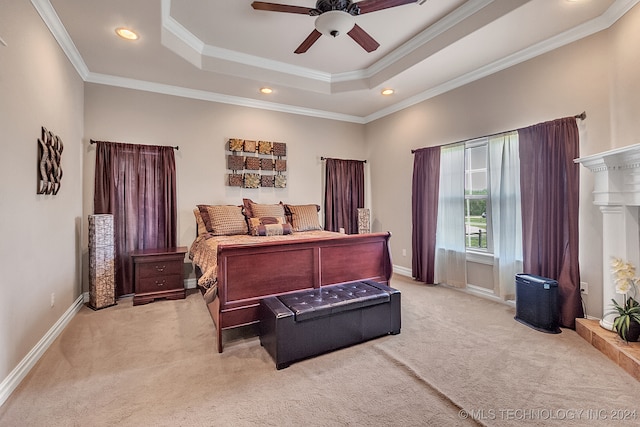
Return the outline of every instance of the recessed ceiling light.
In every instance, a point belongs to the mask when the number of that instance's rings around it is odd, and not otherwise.
[[[260,92],[264,94],[270,94],[274,91],[270,88],[268,87],[264,87],[260,89]]]
[[[140,37],[137,33],[130,29],[124,27],[120,27],[115,30],[116,34],[122,38],[128,40],[136,40]]]
[[[387,95],[392,95],[394,92],[394,90],[389,88],[388,89],[384,89],[381,91],[382,95],[389,96]]]

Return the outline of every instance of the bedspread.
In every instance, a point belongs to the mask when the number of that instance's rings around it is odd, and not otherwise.
[[[218,246],[233,244],[251,245],[257,243],[280,241],[287,241],[307,239],[324,239],[333,238],[343,235],[335,232],[316,230],[298,232],[286,235],[270,236],[237,235],[225,236],[215,236],[209,233],[197,237],[190,247],[189,257],[200,270],[202,274],[198,280],[198,284],[204,291],[204,298],[208,303],[214,300],[217,294],[217,262]]]

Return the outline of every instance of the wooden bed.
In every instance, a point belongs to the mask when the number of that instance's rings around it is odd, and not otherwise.
[[[387,285],[393,273],[389,247],[390,233],[378,233],[351,235],[332,233],[328,238],[298,238],[294,240],[266,241],[249,244],[232,244],[220,243],[217,247],[217,295],[206,302],[216,328],[218,352],[223,351],[222,331],[228,329],[259,322],[258,311],[261,298],[329,285],[361,280],[373,280]],[[201,275],[200,267],[196,263],[196,274]]]

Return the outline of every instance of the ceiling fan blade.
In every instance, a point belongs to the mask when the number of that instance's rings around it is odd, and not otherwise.
[[[319,39],[322,34],[318,31],[314,29],[309,35],[294,52],[294,53],[299,54],[304,53]]]
[[[378,42],[374,39],[364,30],[359,26],[356,23],[353,28],[347,33],[350,37],[364,49],[369,53],[375,50],[380,46]]]
[[[313,10],[313,8],[304,7],[300,6],[287,5],[265,2],[257,1],[252,2],[252,7],[257,10],[280,12],[292,13],[303,14],[309,15],[311,10]]]
[[[411,3],[417,3],[421,0],[363,0],[355,4],[360,8],[360,14],[364,14],[398,6]]]

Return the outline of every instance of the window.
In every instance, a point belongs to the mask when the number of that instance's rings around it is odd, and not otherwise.
[[[487,137],[469,142],[465,146],[465,238],[467,251],[491,252],[491,228],[487,226],[490,212],[488,176],[487,171],[488,155]]]

